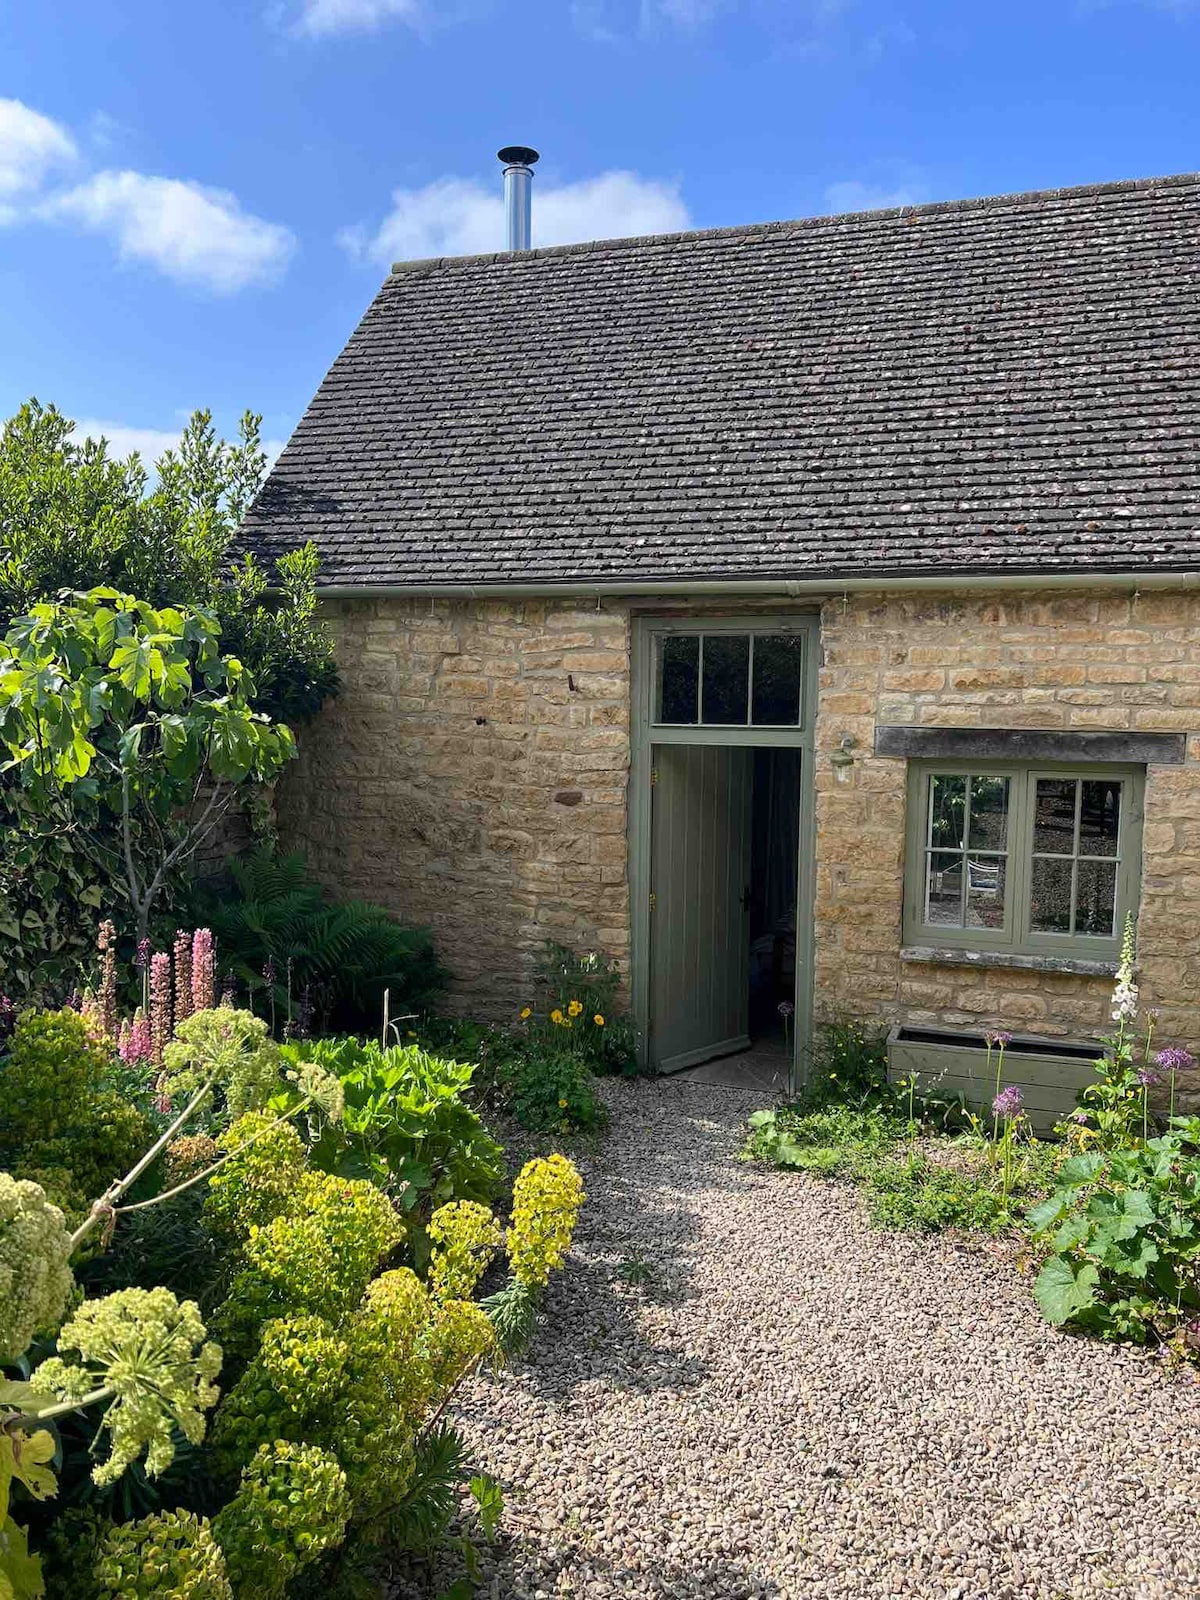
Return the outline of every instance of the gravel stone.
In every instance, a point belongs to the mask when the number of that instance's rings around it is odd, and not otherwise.
[[[506,1487],[505,1539],[482,1554],[480,1595],[492,1600],[635,1596],[770,1600],[1196,1600],[1200,1593],[1200,1384],[1144,1352],[1067,1337],[1041,1321],[1014,1246],[887,1234],[871,1229],[854,1188],[742,1163],[736,1158],[755,1095],[683,1082],[604,1083],[613,1128],[583,1167],[588,1196],[570,1263],[552,1283],[540,1329],[526,1362],[465,1386],[455,1416],[483,1466]],[[394,1600],[439,1595],[462,1570],[450,1555],[400,1581]],[[632,1286],[618,1269],[638,1257],[651,1267],[652,1282]]]

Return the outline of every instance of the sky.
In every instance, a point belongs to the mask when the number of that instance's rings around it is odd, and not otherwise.
[[[1200,0],[615,0],[210,0],[190,5],[152,0],[8,0],[0,6],[0,417],[33,395],[76,418],[80,429],[154,458],[196,407],[208,407],[228,435],[246,407],[260,413],[271,449],[279,449],[394,260],[503,248],[500,145],[529,143],[542,152],[533,187],[534,244],[729,225],[1200,169]]]

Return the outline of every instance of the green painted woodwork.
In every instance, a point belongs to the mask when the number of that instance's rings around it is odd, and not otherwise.
[[[655,790],[665,782],[683,793],[698,769],[687,764],[666,769],[674,751],[745,751],[748,765],[753,747],[792,747],[801,752],[801,790],[797,896],[794,1085],[805,1076],[812,1029],[813,936],[812,921],[814,826],[812,767],[813,732],[819,647],[818,618],[811,612],[756,617],[634,617],[632,641],[633,678],[632,751],[629,806],[633,1011],[645,1062],[673,1071],[690,1049],[702,1050],[696,1061],[720,1053],[724,1041],[688,1045],[686,1033],[667,1013],[663,1048],[659,1048],[658,1009],[670,1004],[672,973],[697,972],[699,958],[691,947],[702,939],[696,914],[667,919],[650,909],[651,893],[661,894],[658,856],[668,834],[666,802],[655,798]],[[667,725],[656,722],[658,642],[665,635],[752,635],[751,654],[762,636],[797,638],[801,657],[799,721],[793,726],[731,725]],[[741,980],[748,980],[749,946],[739,930]],[[717,1031],[715,1010],[707,1023],[710,1034]],[[749,818],[740,850],[749,848]],[[657,768],[659,784],[650,781]]]
[[[979,761],[917,760],[909,762],[903,940],[906,947],[948,947],[1102,961],[1116,958],[1126,913],[1137,910],[1143,808],[1144,768],[1133,766],[1063,765]],[[1039,780],[1116,781],[1121,782],[1120,826],[1115,857],[1116,903],[1113,932],[1106,935],[1033,929],[1031,912],[1035,883],[1035,801]],[[1007,817],[1002,836],[990,841],[967,870],[976,874],[976,901],[982,907],[990,900],[996,912],[995,926],[960,927],[927,920],[925,900],[930,784],[933,778],[973,777],[1008,780]],[[988,890],[1002,859],[1006,887]],[[935,866],[951,867],[950,852],[939,853]]]
[[[670,1072],[748,1047],[748,971],[753,751],[729,746],[664,746],[656,752],[652,802],[651,1013],[651,1063],[661,1072]]]
[[[986,1043],[981,1036],[897,1026],[888,1039],[888,1072],[892,1083],[917,1075],[917,1095],[952,1101],[958,1099],[990,1119],[999,1053],[993,1050],[989,1069]],[[1096,1077],[1092,1062],[1100,1047],[1017,1035],[1004,1053],[1001,1087],[1016,1083],[1022,1090],[1024,1108],[1036,1133],[1044,1136],[1076,1108],[1078,1092]]]

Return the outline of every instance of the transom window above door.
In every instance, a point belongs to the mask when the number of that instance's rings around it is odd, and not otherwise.
[[[1142,774],[1139,769],[1059,768],[980,766],[958,768],[923,762],[911,766],[905,916],[905,943],[1109,958],[1117,954],[1125,916],[1135,910],[1140,852]]]
[[[666,633],[657,636],[652,720],[658,725],[676,726],[796,727],[800,724],[802,707],[802,638],[796,633],[726,632]]]

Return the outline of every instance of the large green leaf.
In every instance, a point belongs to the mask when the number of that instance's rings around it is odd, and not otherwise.
[[[1088,1261],[1077,1267],[1066,1257],[1056,1255],[1049,1258],[1039,1274],[1034,1287],[1035,1296],[1043,1313],[1049,1321],[1057,1325],[1064,1324],[1094,1303],[1100,1275],[1098,1269]]]

